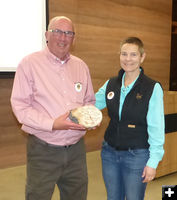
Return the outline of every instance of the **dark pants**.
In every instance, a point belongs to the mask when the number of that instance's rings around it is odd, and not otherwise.
[[[88,179],[87,172],[86,159],[85,146],[82,138],[78,143],[73,145],[69,147],[58,147],[49,146],[44,142],[39,140],[34,136],[29,136],[27,144],[27,173],[26,196],[26,200],[51,200],[54,189],[56,183],[58,187],[60,192],[60,200],[86,200],[87,192]]]

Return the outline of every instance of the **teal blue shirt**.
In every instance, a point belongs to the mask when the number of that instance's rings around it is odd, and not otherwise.
[[[147,116],[148,134],[149,136],[148,141],[149,145],[150,157],[146,165],[153,168],[157,168],[158,164],[162,158],[164,154],[164,150],[163,146],[165,138],[164,116],[163,92],[163,91],[159,83],[156,83],[151,97],[149,102],[149,106]],[[96,96],[96,101],[95,106],[100,110],[105,108],[106,106],[106,98],[105,96],[106,92],[106,88],[109,80],[105,82],[105,83],[98,91],[95,96]],[[122,79],[122,84],[120,98],[119,116],[121,120],[121,113],[124,101],[127,94],[129,93],[133,86],[136,80],[126,87],[124,85],[124,75]]]

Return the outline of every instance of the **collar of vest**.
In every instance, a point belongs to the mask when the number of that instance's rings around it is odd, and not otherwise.
[[[140,81],[142,80],[142,76],[144,75],[144,70],[140,65],[140,70],[141,70],[138,78],[136,82],[135,81],[135,85]],[[121,69],[118,74],[118,79],[122,80],[123,74],[126,72],[122,69]]]

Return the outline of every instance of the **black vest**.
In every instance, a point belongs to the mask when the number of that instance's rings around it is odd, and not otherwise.
[[[154,86],[156,82],[145,75],[143,70],[141,67],[141,72],[133,87],[126,97],[122,108],[121,119],[119,121],[119,109],[120,93],[122,81],[122,77],[124,73],[124,70],[120,70],[118,77],[114,77],[109,80],[106,90],[106,101],[108,112],[110,119],[110,121],[104,136],[106,142],[113,147],[117,149],[124,150],[131,148],[135,149],[138,148],[148,148],[149,146],[148,142],[147,123],[146,118],[148,110],[149,101],[151,97],[153,90]]]

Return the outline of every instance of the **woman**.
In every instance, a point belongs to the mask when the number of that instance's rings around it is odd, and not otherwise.
[[[101,154],[102,162],[102,168],[103,176],[107,192],[107,200],[135,200],[143,200],[147,183],[155,177],[157,165],[162,158],[164,153],[163,147],[164,141],[164,120],[163,97],[163,91],[160,84],[146,76],[142,67],[141,66],[145,58],[143,43],[139,38],[133,37],[129,37],[122,41],[120,47],[120,64],[122,69],[119,72],[118,76],[112,78],[103,85],[96,94],[96,107],[100,109],[107,107],[110,121],[105,133]]]

